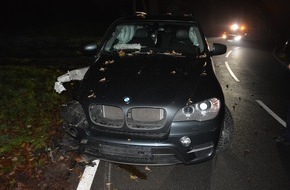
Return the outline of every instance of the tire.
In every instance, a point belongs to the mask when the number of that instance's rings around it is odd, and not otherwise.
[[[226,150],[229,146],[232,141],[234,130],[234,124],[232,116],[230,112],[230,111],[226,105],[225,110],[224,124],[220,133],[220,137],[218,143],[216,152],[222,152]]]

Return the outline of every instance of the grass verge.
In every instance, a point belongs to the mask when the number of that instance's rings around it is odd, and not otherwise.
[[[66,97],[55,92],[53,88],[56,78],[64,72],[53,69],[35,67],[14,66],[0,66],[0,77],[1,81],[0,86],[1,97],[0,106],[0,177],[0,184],[10,187],[14,183],[17,173],[23,173],[28,177],[37,177],[39,169],[48,157],[36,153],[40,150],[44,151],[48,148],[51,137],[57,135],[59,129],[62,121],[59,114],[60,105],[65,101]]]

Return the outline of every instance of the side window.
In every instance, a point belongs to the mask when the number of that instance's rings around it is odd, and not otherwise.
[[[130,41],[133,37],[137,28],[137,26],[135,25],[118,25],[115,30],[112,34],[111,38],[108,40],[105,46],[105,50],[108,51],[110,51],[114,45],[119,44],[125,44]]]
[[[135,33],[136,30],[136,26],[134,25],[124,25],[123,27],[122,25],[120,32],[117,37],[118,41],[117,45],[118,44],[125,44],[130,41],[133,37]]]
[[[196,32],[195,32],[193,27],[190,27],[189,32],[189,37],[192,42],[195,46],[199,46],[198,38],[197,37]]]
[[[204,48],[202,39],[199,31],[197,27],[191,26],[189,29],[189,37],[192,42],[195,46],[199,47],[200,51],[200,52],[204,51]]]

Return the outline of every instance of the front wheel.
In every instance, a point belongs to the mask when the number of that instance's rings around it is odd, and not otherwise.
[[[220,136],[216,151],[218,152],[222,152],[226,150],[229,146],[232,140],[234,131],[234,124],[232,116],[230,112],[230,111],[226,105],[225,110],[225,116],[222,129],[220,133]]]

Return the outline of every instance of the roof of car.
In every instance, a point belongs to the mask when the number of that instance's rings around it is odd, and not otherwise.
[[[192,22],[196,23],[197,21],[190,15],[169,15],[171,14],[165,15],[150,15],[142,14],[138,14],[135,16],[130,16],[119,19],[119,20],[124,21],[158,21],[177,21],[188,22]]]

